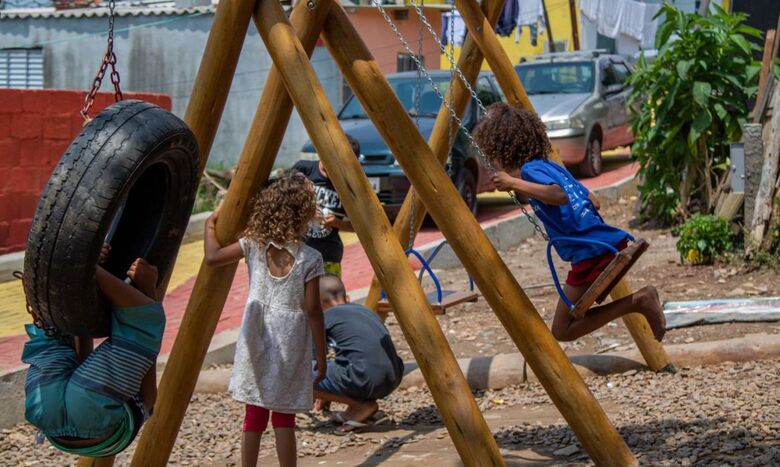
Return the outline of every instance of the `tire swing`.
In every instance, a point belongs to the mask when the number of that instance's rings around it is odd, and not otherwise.
[[[182,120],[159,107],[139,100],[124,100],[111,105],[89,122],[67,149],[51,175],[35,213],[27,244],[24,266],[24,287],[29,310],[38,326],[53,334],[99,337],[107,336],[110,328],[110,312],[96,285],[95,269],[103,243],[108,242],[113,248],[104,268],[123,280],[134,258],[141,257],[158,267],[160,279],[166,277],[172,268],[194,203],[198,170],[198,147],[194,136]]]

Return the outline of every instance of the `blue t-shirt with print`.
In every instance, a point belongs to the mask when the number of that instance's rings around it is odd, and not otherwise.
[[[532,198],[530,202],[537,216],[542,222],[559,256],[566,261],[575,263],[607,253],[608,249],[602,245],[556,241],[562,237],[572,237],[603,242],[615,246],[630,236],[625,231],[606,224],[588,198],[589,191],[562,166],[552,161],[538,159],[526,163],[521,167],[520,176],[524,181],[547,185],[556,184],[566,192],[569,202],[559,206],[549,205]]]

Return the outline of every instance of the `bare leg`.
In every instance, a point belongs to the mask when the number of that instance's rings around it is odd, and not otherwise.
[[[644,315],[652,329],[655,337],[659,342],[663,339],[666,325],[662,307],[656,289],[649,285],[631,295],[603,305],[592,308],[581,319],[574,319],[569,316],[567,305],[559,300],[552,326],[552,332],[555,338],[560,341],[569,341],[577,339],[594,331],[614,320],[627,314],[636,312]],[[587,291],[587,286],[575,287],[564,285],[564,291],[571,302],[575,302]]]
[[[119,308],[129,308],[154,302],[154,300],[137,289],[114,276],[98,265],[96,272],[97,283],[100,290],[105,297],[110,303],[112,307]]]
[[[144,376],[141,385],[141,393],[145,407],[146,407],[147,411],[151,410],[155,405],[157,393],[156,376],[156,358],[155,361]]]
[[[297,464],[297,450],[295,432],[295,428],[274,428],[276,439],[276,447],[279,463],[281,467],[295,467]]]
[[[262,432],[242,432],[242,438],[241,449],[242,467],[256,467],[259,454],[260,442],[261,442]],[[277,437],[277,444],[279,442]]]

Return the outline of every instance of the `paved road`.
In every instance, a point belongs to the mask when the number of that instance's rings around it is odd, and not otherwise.
[[[21,365],[19,358],[26,337],[23,333],[23,324],[29,321],[21,285],[18,281],[0,283],[0,374]],[[202,259],[202,241],[182,245],[164,304],[166,310],[167,322],[162,353],[169,353],[177,332]],[[351,294],[369,285],[373,274],[369,261],[354,234],[344,234],[345,252],[343,261],[344,281]],[[248,280],[246,268],[240,266],[217,327],[217,333],[239,326],[247,294]],[[505,193],[486,193],[479,196],[480,208],[478,219],[482,225],[519,214]],[[606,164],[606,172],[600,176],[582,181],[591,189],[602,188],[631,176],[636,172],[636,165],[628,163],[625,157],[617,157]],[[424,228],[416,238],[415,246],[421,246],[444,238],[436,228]]]

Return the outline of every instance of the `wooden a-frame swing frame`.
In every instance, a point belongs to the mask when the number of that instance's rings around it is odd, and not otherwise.
[[[405,336],[415,356],[460,457],[466,465],[504,465],[497,446],[423,292],[400,246],[408,240],[412,201],[408,197],[393,230],[350,147],[308,59],[320,34],[356,95],[416,189],[418,213],[426,207],[551,398],[597,465],[635,465],[634,457],[580,377],[460,197],[442,167],[447,158],[449,113],[441,110],[428,143],[422,138],[340,5],[333,0],[300,0],[289,21],[278,0],[222,0],[219,4],[185,117],[201,148],[200,167],[203,171],[214,139],[249,23],[252,18],[274,61],[217,224],[217,237],[222,244],[235,240],[246,222],[252,197],[268,178],[291,114],[294,103],[352,221],[381,285],[387,292]],[[202,264],[160,384],[154,415],[142,432],[132,463],[135,467],[161,466],[167,463],[238,264],[214,268]],[[486,57],[510,104],[531,108],[518,78],[492,30],[504,3],[500,0],[483,0],[481,7],[473,0],[455,0],[469,30],[458,65],[472,84]],[[669,363],[662,346],[654,341],[645,319],[638,315],[629,315],[624,319],[650,367],[658,370]],[[449,101],[461,116],[470,97],[457,77],[448,90]],[[612,291],[613,297],[632,293],[625,281]],[[111,464],[104,461],[83,459],[80,465]],[[165,292],[167,277],[160,289]]]

